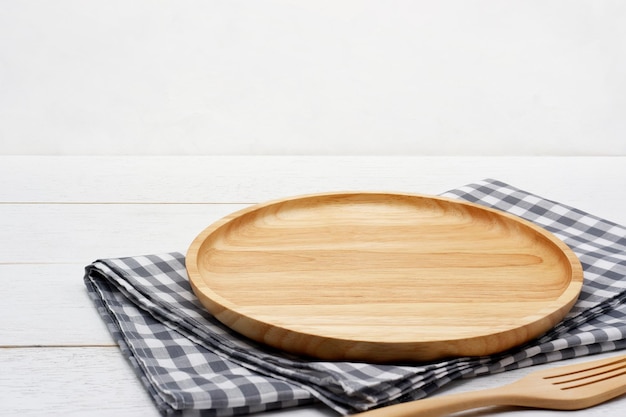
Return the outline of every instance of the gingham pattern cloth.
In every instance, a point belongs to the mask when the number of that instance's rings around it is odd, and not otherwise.
[[[626,348],[626,228],[573,208],[540,197],[495,180],[485,180],[448,192],[445,196],[474,202],[515,214],[547,229],[572,247],[584,267],[584,284],[580,298],[565,319],[546,334],[528,344],[498,355],[476,358],[460,358],[413,366],[379,365],[364,363],[313,361],[288,355],[247,340],[220,324],[200,306],[188,283],[183,256],[179,253],[100,260],[86,267],[85,281],[90,295],[117,342],[162,413],[177,415],[226,416],[297,406],[319,400],[344,415],[398,402],[422,398],[453,380],[504,371],[574,357]]]

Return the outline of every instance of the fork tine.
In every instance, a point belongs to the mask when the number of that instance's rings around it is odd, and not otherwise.
[[[430,417],[441,416],[465,410],[492,405],[510,405],[557,410],[578,410],[587,408],[626,394],[626,356],[618,357],[534,372],[510,384],[485,390],[461,393],[425,399],[413,402],[403,403],[368,411],[357,415],[364,417],[392,417],[426,416]]]
[[[618,377],[622,376],[626,376],[626,368],[620,368],[610,372],[598,374],[593,375],[592,377],[571,381],[565,385],[560,388],[566,390],[568,389],[579,388],[584,386],[601,382],[606,381],[613,380]],[[626,384],[626,380],[622,382]],[[562,384],[566,384],[565,382]]]
[[[548,380],[555,385],[562,389],[571,389],[611,379],[626,375],[626,358],[622,358],[615,360],[610,360],[592,367],[585,368],[584,364],[573,370],[555,375],[544,376],[544,379]]]

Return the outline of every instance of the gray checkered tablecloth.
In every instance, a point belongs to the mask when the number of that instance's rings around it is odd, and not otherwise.
[[[361,363],[316,361],[290,356],[247,340],[220,324],[201,307],[188,284],[183,255],[176,253],[99,260],[86,267],[85,284],[98,310],[127,359],[163,414],[217,416],[239,415],[321,401],[341,413],[347,414],[397,402],[422,398],[453,380],[504,371],[574,357],[626,348],[626,228],[573,208],[540,197],[495,180],[485,180],[448,192],[445,196],[474,202],[515,214],[547,229],[568,244],[578,256],[584,268],[585,280],[580,298],[565,319],[545,335],[525,345],[501,354],[478,358],[460,358],[410,366],[380,365]]]

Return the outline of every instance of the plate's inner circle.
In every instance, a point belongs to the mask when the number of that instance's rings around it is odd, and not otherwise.
[[[572,283],[571,259],[551,236],[537,228],[501,213],[446,200],[391,194],[333,194],[282,201],[237,215],[206,232],[198,249],[197,260],[200,278],[191,280],[196,290],[209,298],[213,310],[228,310],[231,315],[247,317],[285,332],[352,341],[363,341],[386,344],[469,339],[511,330],[536,321],[562,307],[564,293]]]

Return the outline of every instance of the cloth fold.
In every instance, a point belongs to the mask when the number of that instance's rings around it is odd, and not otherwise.
[[[320,401],[342,414],[348,414],[398,402],[423,398],[454,380],[501,372],[558,360],[626,348],[626,228],[571,207],[535,195],[499,181],[488,179],[447,192],[444,196],[477,203],[511,213],[537,224],[563,240],[579,257],[584,269],[584,284],[580,297],[565,319],[547,333],[523,346],[492,356],[473,358],[466,357],[421,364],[401,365],[319,361],[292,356],[252,341],[230,330],[215,319],[201,306],[189,286],[182,254],[175,252],[164,254],[98,260],[87,266],[84,279],[89,294],[113,336],[162,414],[173,415],[229,416],[297,406]]]

